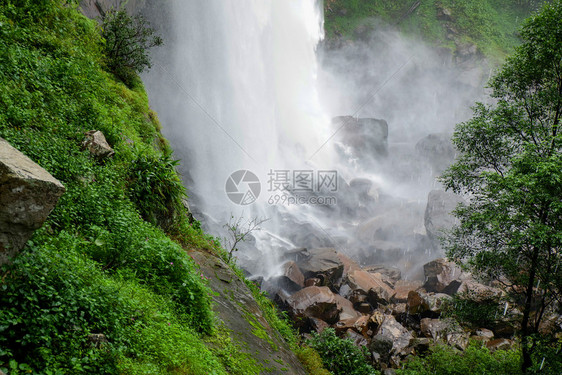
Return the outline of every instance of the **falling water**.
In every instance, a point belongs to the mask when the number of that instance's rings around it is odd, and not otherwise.
[[[284,0],[177,0],[163,4],[167,9],[166,47],[157,53],[153,69],[145,78],[152,106],[156,109],[165,125],[163,131],[172,144],[176,154],[186,165],[186,180],[198,210],[204,213],[209,221],[224,222],[232,215],[249,217],[266,215],[268,192],[268,171],[276,170],[312,169],[322,165],[329,165],[329,152],[320,152],[313,165],[307,160],[329,136],[328,119],[318,101],[316,46],[323,36],[322,5],[315,0],[288,1]],[[256,204],[244,206],[233,204],[225,193],[225,182],[232,172],[243,169],[252,171],[261,181],[261,193]]]

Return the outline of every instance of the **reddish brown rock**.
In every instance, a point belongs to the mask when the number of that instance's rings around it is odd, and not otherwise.
[[[362,269],[361,268],[357,263],[347,256],[343,254],[338,252],[337,256],[341,262],[342,262],[344,267],[342,276],[344,277],[351,271],[358,270]]]
[[[336,294],[334,296],[338,309],[340,312],[339,318],[342,320],[355,318],[357,317],[361,315],[354,309],[354,308],[353,304],[348,300]]]
[[[310,287],[307,287],[295,293],[288,298],[287,302],[291,309],[292,315],[296,317],[313,317],[321,319],[330,324],[336,323],[339,319],[339,312],[338,303],[335,296],[328,287],[319,287],[314,286]]]
[[[429,305],[427,301],[422,297],[420,292],[415,291],[411,291],[408,293],[407,304],[407,309],[408,313],[412,315],[416,314],[420,314],[425,312],[429,310]]]
[[[395,283],[394,288],[395,293],[391,300],[398,303],[407,302],[408,298],[409,291],[414,291],[422,287],[422,281],[414,281],[400,280]]]
[[[370,317],[366,315],[362,315],[354,318],[342,320],[336,323],[334,327],[338,333],[345,332],[350,329],[353,330],[359,334],[366,336],[369,329],[369,319]]]
[[[391,287],[388,286],[382,279],[381,274],[374,274],[360,270],[352,270],[347,276],[347,281],[352,290],[356,291],[360,291],[364,294],[369,296],[377,303],[389,303],[391,297],[394,293]]]
[[[311,278],[316,277],[322,280],[322,285],[327,286],[335,286],[341,278],[343,273],[344,265],[338,256],[338,254],[334,248],[316,248],[308,251],[309,256],[305,259],[296,262],[298,266],[306,278]]]
[[[302,288],[305,280],[304,276],[297,265],[294,261],[290,261],[283,264],[282,269],[282,275],[290,280],[294,283]]]

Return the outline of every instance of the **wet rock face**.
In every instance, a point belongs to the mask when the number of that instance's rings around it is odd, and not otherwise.
[[[316,248],[308,251],[308,257],[297,261],[298,266],[306,278],[319,278],[324,286],[333,286],[337,284],[343,273],[344,265],[340,259],[335,249],[331,248]]]
[[[288,298],[287,302],[290,306],[295,317],[305,317],[310,318],[314,317],[322,320],[330,324],[334,324],[339,320],[340,312],[338,305],[338,301],[336,297],[328,287],[324,287],[310,286],[312,287],[307,287],[295,293]]]
[[[64,192],[66,188],[45,170],[9,144],[5,139],[0,138],[0,264],[4,264],[20,250],[24,247],[27,241],[36,229],[40,228]]]

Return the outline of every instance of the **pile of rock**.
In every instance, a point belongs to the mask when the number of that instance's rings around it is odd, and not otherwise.
[[[402,280],[399,269],[381,265],[363,267],[348,257],[332,248],[310,249],[298,249],[288,252],[282,275],[264,282],[263,286],[280,306],[286,311],[304,334],[333,327],[339,336],[351,339],[357,346],[366,346],[372,354],[373,361],[383,368],[396,368],[405,357],[425,351],[436,342],[445,343],[462,350],[466,349],[471,335],[495,348],[497,344],[492,331],[483,329],[472,332],[462,329],[454,320],[441,317],[442,309],[457,291],[469,289],[476,292],[484,299],[500,297],[501,293],[498,289],[478,283],[452,263],[441,258],[424,265],[425,282]],[[500,345],[511,345],[511,341],[503,338]]]

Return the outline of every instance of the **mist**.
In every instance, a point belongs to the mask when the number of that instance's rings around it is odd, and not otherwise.
[[[322,4],[312,0],[293,2],[281,0],[255,1],[183,1],[175,0],[151,8],[148,19],[157,19],[167,45],[154,52],[154,67],[144,78],[152,107],[159,113],[164,133],[182,164],[180,168],[195,216],[209,232],[220,238],[227,236],[223,226],[233,218],[268,218],[236,254],[239,264],[251,274],[269,277],[277,274],[284,253],[298,247],[334,247],[364,265],[383,263],[401,268],[405,277],[418,278],[424,261],[443,255],[436,242],[426,231],[427,198],[430,191],[440,188],[435,178],[454,158],[454,151],[448,140],[455,124],[470,117],[470,105],[482,96],[488,69],[477,54],[455,57],[447,50],[427,47],[419,40],[408,39],[385,25],[375,22],[373,27],[363,29],[355,41],[323,41]],[[232,172],[250,170],[259,180],[259,196],[250,204],[237,204],[227,192],[229,187],[255,193],[246,173],[241,181],[228,179]],[[302,189],[306,181],[294,171],[307,172],[314,188]],[[278,189],[283,172],[289,172],[285,189]],[[337,182],[336,187],[327,183],[320,186],[320,181]]]

